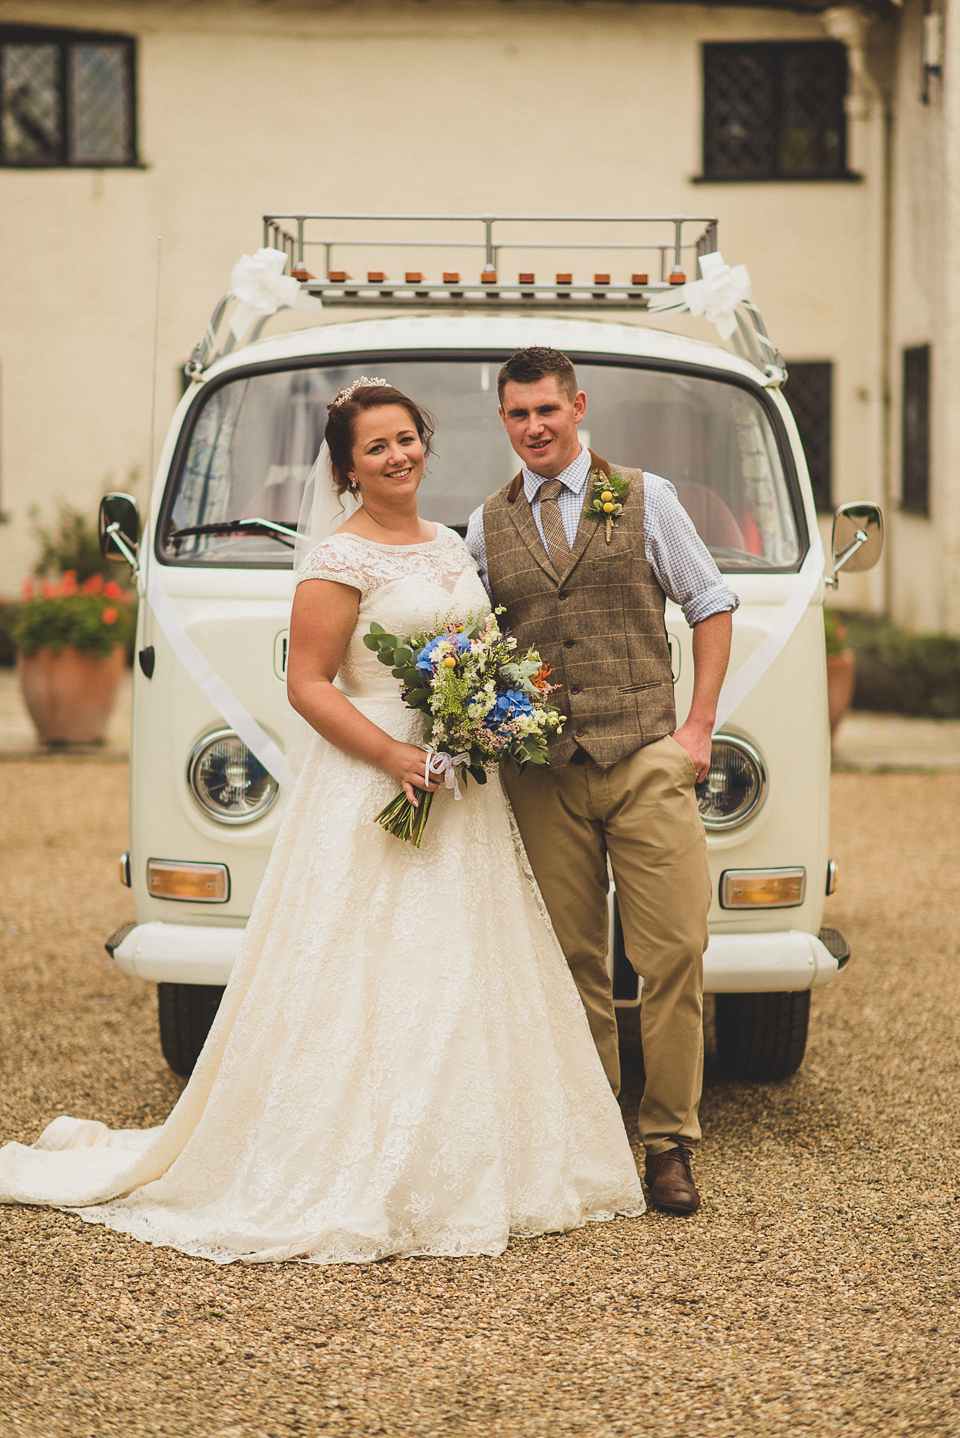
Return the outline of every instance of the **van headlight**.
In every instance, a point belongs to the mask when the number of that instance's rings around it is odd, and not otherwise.
[[[705,828],[709,831],[729,830],[740,825],[756,813],[763,801],[766,790],[766,775],[759,755],[752,745],[738,737],[719,735],[713,738],[711,765],[707,779],[696,786],[698,806]]]
[[[261,817],[271,808],[277,797],[280,786],[233,730],[223,729],[209,734],[198,743],[191,756],[188,768],[188,781],[192,794],[205,813],[221,823],[232,824],[246,824]]]

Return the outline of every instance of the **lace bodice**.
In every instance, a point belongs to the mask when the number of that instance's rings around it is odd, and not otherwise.
[[[361,592],[357,626],[349,642],[338,675],[339,686],[352,698],[400,698],[399,687],[390,672],[362,642],[373,621],[401,637],[422,629],[430,629],[450,618],[484,617],[490,610],[490,602],[477,573],[476,563],[457,533],[438,524],[436,539],[419,544],[398,546],[378,543],[353,534],[338,533],[321,542],[307,555],[296,576],[297,584],[310,579],[326,579],[352,586]]]

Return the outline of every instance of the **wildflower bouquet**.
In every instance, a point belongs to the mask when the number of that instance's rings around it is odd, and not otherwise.
[[[18,649],[27,656],[41,649],[59,650],[66,646],[101,657],[109,655],[116,646],[126,644],[133,626],[132,596],[113,581],[104,581],[101,575],[95,574],[78,586],[75,572],[71,570],[64,573],[59,582],[43,579],[25,581],[19,611],[12,627],[12,637]]]
[[[565,718],[546,699],[555,686],[549,683],[550,670],[533,648],[518,657],[516,638],[501,629],[495,613],[479,621],[451,622],[435,633],[422,632],[401,640],[373,622],[363,641],[400,682],[404,703],[423,714],[423,737],[429,752],[427,775],[439,779],[460,798],[459,781],[486,783],[487,770],[509,757],[519,765],[548,763],[547,739],[561,730]],[[426,790],[416,806],[401,792],[376,818],[388,832],[419,847],[435,793]]]

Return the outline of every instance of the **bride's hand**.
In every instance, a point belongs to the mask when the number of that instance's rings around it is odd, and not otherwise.
[[[410,744],[395,742],[383,765],[384,769],[400,783],[408,800],[416,806],[419,801],[414,789],[434,791],[440,787],[441,780],[433,778],[426,780],[426,764],[429,756],[423,749]]]

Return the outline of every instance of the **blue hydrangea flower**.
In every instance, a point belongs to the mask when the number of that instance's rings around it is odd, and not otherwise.
[[[505,691],[498,696],[487,718],[486,722],[489,727],[496,728],[516,717],[527,716],[533,714],[533,706],[530,697],[521,691],[513,689]]]
[[[438,636],[428,642],[417,655],[415,662],[419,675],[429,679],[435,672],[437,665],[437,651],[440,647],[452,644],[456,653],[470,652],[470,639],[464,634]]]

